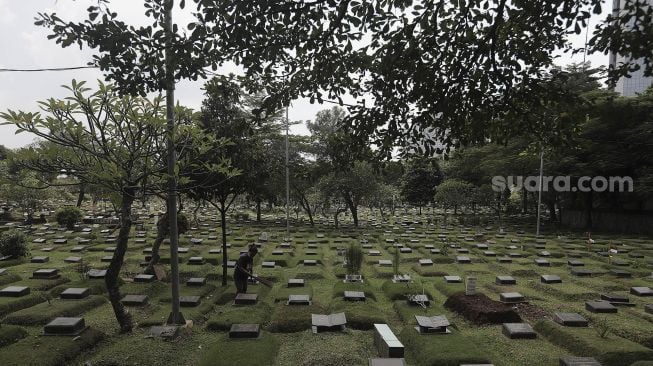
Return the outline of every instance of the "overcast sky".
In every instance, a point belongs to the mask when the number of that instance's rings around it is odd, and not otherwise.
[[[77,47],[62,48],[46,38],[48,31],[43,28],[34,26],[34,17],[40,12],[55,12],[64,20],[85,20],[87,7],[94,4],[94,0],[0,0],[0,68],[41,68],[83,66],[91,59],[91,52],[87,49],[81,50]],[[67,96],[61,85],[69,85],[72,79],[85,80],[92,85],[95,80],[104,78],[98,70],[76,70],[69,71],[29,73],[23,72],[0,72],[0,110],[4,111],[8,109],[16,110],[37,111],[36,102],[52,97],[59,98]],[[129,23],[142,24],[145,20],[143,2],[138,0],[113,0],[111,8],[119,14],[119,18]],[[181,104],[198,110],[202,100],[201,81],[195,82],[182,81],[177,86],[176,96]],[[294,100],[289,113],[290,120],[312,120],[316,112],[333,105],[311,105],[308,100]],[[0,126],[0,144],[13,148],[23,146],[32,142],[33,137],[25,133],[16,135],[10,126]],[[582,61],[583,55],[562,55],[557,62],[561,65]],[[594,65],[607,65],[607,55],[592,55],[587,58]],[[175,20],[181,25],[187,24],[191,18],[177,10]],[[304,134],[308,132],[304,125],[291,126],[291,132]],[[584,41],[584,35],[572,38],[575,44],[582,47]],[[600,17],[595,17],[591,29]],[[229,68],[225,71],[236,71]]]

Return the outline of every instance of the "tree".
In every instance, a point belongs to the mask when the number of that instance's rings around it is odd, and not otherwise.
[[[440,185],[435,195],[434,200],[442,206],[445,211],[449,208],[454,208],[454,214],[457,214],[458,208],[468,203],[471,192],[473,188],[473,185],[464,181],[456,179],[446,179]]]
[[[43,113],[15,112],[10,110],[0,114],[0,118],[17,127],[19,132],[28,131],[52,144],[28,148],[18,165],[41,172],[75,171],[77,178],[82,182],[104,187],[120,203],[120,228],[116,245],[105,279],[110,301],[122,332],[132,331],[132,318],[121,303],[119,277],[128,243],[132,220],[132,204],[139,195],[147,194],[154,187],[159,187],[164,177],[165,160],[162,152],[166,128],[160,97],[153,100],[129,96],[119,97],[111,86],[99,83],[97,91],[92,92],[84,83],[73,81],[70,87],[66,87],[72,95],[65,100],[50,99],[40,103]],[[174,137],[187,140],[197,134],[189,128],[179,128]],[[184,145],[189,149],[201,149],[204,144],[198,139]],[[49,146],[57,146],[57,155],[51,153]]]
[[[441,183],[444,177],[436,160],[432,159],[414,159],[407,164],[407,168],[402,180],[401,192],[402,198],[411,204],[419,207],[420,216],[422,207],[433,200],[437,186]]]

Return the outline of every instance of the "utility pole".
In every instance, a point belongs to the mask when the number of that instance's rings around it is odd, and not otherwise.
[[[543,158],[544,152],[543,148],[541,148],[540,159],[540,165],[539,186],[537,212],[536,236],[539,236],[540,230],[540,222],[541,208],[541,204],[543,185]]]
[[[167,124],[167,167],[168,179],[167,204],[169,223],[171,263],[172,310],[167,320],[167,324],[172,325],[181,325],[185,324],[185,320],[180,311],[179,292],[178,244],[177,207],[177,183],[175,175],[175,169],[177,161],[174,139],[175,124],[174,117],[174,93],[175,85],[172,55],[173,32],[172,17],[173,0],[165,0],[165,12],[164,27],[166,40],[165,57],[166,112]]]

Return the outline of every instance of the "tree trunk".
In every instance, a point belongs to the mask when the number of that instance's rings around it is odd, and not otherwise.
[[[167,212],[160,217],[157,223],[157,235],[152,247],[151,258],[144,272],[144,273],[149,274],[154,274],[154,265],[158,264],[160,259],[160,253],[159,255],[160,246],[166,236],[169,235],[169,228],[168,217]]]
[[[79,187],[78,199],[77,200],[76,207],[80,208],[82,204],[84,199],[85,193],[85,184],[80,184]]]
[[[257,216],[256,220],[257,222],[261,222],[261,200],[262,199],[258,198],[256,200],[256,218]]]
[[[527,198],[528,193],[525,188],[526,187],[522,187],[522,208],[523,214],[527,214],[528,210],[528,196]]]
[[[556,210],[555,205],[555,201],[547,201],[546,203],[548,207],[550,214],[549,222],[556,222],[557,220]]]
[[[118,236],[116,248],[106,273],[105,281],[109,297],[114,313],[119,324],[121,333],[126,333],[131,332],[133,327],[132,318],[121,302],[121,297],[118,280],[125,254],[127,250],[129,235],[131,227],[131,210],[134,199],[134,189],[124,190],[122,195],[121,216],[121,224]]]
[[[357,206],[349,195],[350,194],[343,194],[343,197],[347,206],[352,214],[352,217],[354,222],[354,226],[356,227],[360,226],[358,224],[358,215]]]
[[[421,217],[422,213],[422,207],[423,206],[419,205],[419,214]]]
[[[223,272],[222,285],[227,287],[227,276],[228,272],[227,263],[228,258],[227,251],[226,215],[226,210],[225,203],[226,202],[222,201],[219,208],[221,219],[222,240],[223,260]]]

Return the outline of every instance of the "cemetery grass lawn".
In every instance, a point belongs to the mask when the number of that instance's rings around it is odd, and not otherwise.
[[[257,324],[267,324],[272,313],[272,307],[268,304],[264,302],[261,302],[252,306],[234,306],[229,304],[217,307],[214,312],[211,313],[206,325],[206,329],[213,331],[229,331],[232,324],[252,323]]]
[[[338,366],[363,365],[367,364],[367,358],[377,357],[377,352],[373,345],[373,331],[359,331],[351,329],[344,333],[328,332],[314,334],[309,330],[288,334],[276,334],[280,347],[275,366],[317,366],[321,365]]]
[[[104,334],[100,331],[94,328],[90,328],[83,332],[78,339],[73,340],[73,337],[47,336],[40,336],[42,328],[30,328],[29,336],[13,344],[0,348],[0,358],[3,366],[53,366],[70,364],[69,362],[97,344],[104,338]]]
[[[264,366],[273,365],[278,353],[280,344],[277,338],[272,334],[262,331],[259,339],[229,339],[227,334],[212,335],[211,341],[206,350],[202,352],[202,355],[197,365],[202,366],[231,366],[235,365]],[[192,363],[181,363],[190,365]]]
[[[15,298],[16,297],[0,297],[0,316],[3,316],[11,312],[27,308],[46,301],[46,299],[42,294],[37,291],[33,291],[28,295],[24,296]]]
[[[21,339],[25,338],[29,333],[24,329],[22,327],[9,325],[2,325],[0,328],[0,348],[11,344],[16,342]]]
[[[25,309],[10,313],[2,322],[7,324],[24,325],[44,325],[57,317],[71,317],[80,315],[91,309],[105,304],[108,300],[103,296],[90,296],[84,299],[74,300],[52,300],[50,304],[45,302],[39,304]]]

